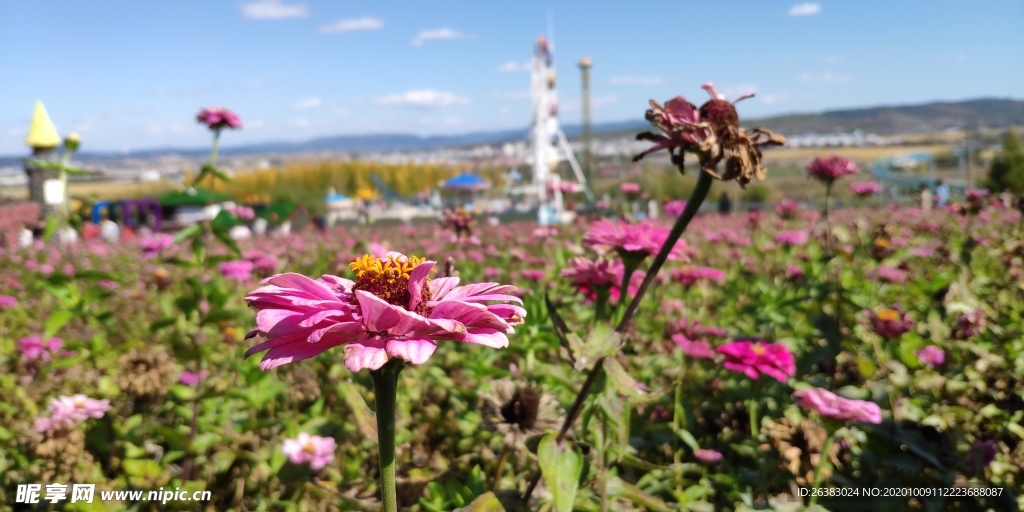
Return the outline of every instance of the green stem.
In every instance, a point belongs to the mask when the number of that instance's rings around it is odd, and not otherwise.
[[[493,481],[490,489],[493,491],[498,489],[503,473],[504,467],[511,451],[510,447],[507,443],[503,443],[503,450],[499,460]]]
[[[401,359],[393,358],[378,370],[370,371],[374,386],[379,447],[380,479],[382,498],[382,512],[398,512],[397,503],[395,478],[396,474],[395,451],[395,422],[398,378],[404,364]]]
[[[756,439],[759,433],[758,418],[758,403],[752,399],[748,401],[747,406],[749,414],[749,418],[751,434],[752,438]]]
[[[816,467],[814,475],[814,491],[819,489],[821,482],[821,474],[825,466],[829,464],[828,457],[828,453],[832,443],[834,440],[834,433],[829,435],[823,445],[819,461]],[[817,491],[812,494],[809,503],[809,508],[815,506],[817,499]]]

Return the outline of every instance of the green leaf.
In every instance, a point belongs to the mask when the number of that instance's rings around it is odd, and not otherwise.
[[[552,494],[554,510],[558,512],[572,512],[583,466],[582,455],[575,446],[567,442],[560,445],[556,442],[557,434],[551,433],[542,439],[538,448],[538,460],[545,483]]]
[[[587,338],[579,349],[578,353],[574,354],[576,358],[575,369],[578,371],[583,371],[588,369],[600,359],[615,353],[622,346],[622,337],[620,333],[614,331],[608,326],[604,324],[597,324],[589,334]],[[572,343],[571,336],[570,343]]]
[[[203,226],[200,224],[193,224],[177,232],[179,233],[175,236],[174,243],[176,244],[180,243],[185,240],[195,237],[203,231]]]
[[[53,236],[56,232],[60,225],[60,221],[56,215],[53,215],[48,218],[44,229],[43,236],[44,241],[49,242]]]
[[[374,442],[378,442],[378,434],[375,416],[366,403],[356,387],[353,383],[346,381],[341,381],[338,386],[338,392],[345,401],[351,412],[356,425],[360,432]]]
[[[222,226],[213,228],[213,232],[217,239],[230,249],[233,255],[240,258],[241,252],[236,242],[237,241],[230,237],[229,229],[231,228]]]
[[[698,443],[694,437],[689,431],[685,429],[680,428],[678,429],[673,429],[674,433],[692,450],[696,451],[701,448]]]
[[[651,510],[659,512],[672,512],[672,509],[661,499],[657,497],[649,495],[637,487],[616,477],[611,477],[607,483],[607,491],[610,496],[617,496],[628,500],[642,507],[646,510]]]
[[[49,339],[53,336],[66,324],[76,316],[71,311],[63,310],[53,312],[45,323],[44,334],[44,339]]]
[[[150,325],[149,332],[154,333],[167,327],[176,324],[177,318],[175,317],[165,317],[155,321]]]
[[[169,426],[157,426],[153,428],[153,433],[161,437],[162,437],[169,447],[174,450],[188,451],[191,443],[189,441],[188,436]]]
[[[609,381],[617,392],[631,401],[640,402],[648,402],[659,397],[657,395],[650,393],[644,389],[642,383],[633,378],[619,362],[614,358],[606,358],[603,364]]]
[[[498,497],[492,492],[488,492],[479,496],[470,503],[464,507],[455,511],[456,512],[505,512],[506,508],[502,504]]]
[[[125,473],[133,480],[139,479],[139,482],[132,482],[138,485],[154,480],[162,474],[162,469],[157,462],[149,459],[138,459],[134,460],[124,460],[122,463]]]

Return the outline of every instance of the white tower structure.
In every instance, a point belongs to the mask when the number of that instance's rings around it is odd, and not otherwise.
[[[537,42],[531,66],[531,95],[533,107],[533,116],[530,134],[530,154],[528,158],[533,167],[531,192],[539,199],[538,220],[540,224],[560,223],[565,219],[562,192],[564,188],[557,170],[559,162],[568,160],[580,185],[588,197],[592,200],[592,193],[587,183],[558,120],[558,110],[555,67],[549,42],[545,37],[540,37]]]

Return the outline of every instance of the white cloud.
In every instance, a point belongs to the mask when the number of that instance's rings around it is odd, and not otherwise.
[[[244,3],[240,5],[243,17],[249,19],[282,19],[302,17],[308,17],[308,7],[304,4],[285,4],[280,0],[261,0],[253,2]]]
[[[496,91],[491,93],[492,97],[497,99],[512,100],[525,100],[530,99],[531,95],[530,90],[522,90],[518,91]]]
[[[641,76],[624,75],[620,76],[611,77],[608,81],[609,84],[614,85],[641,85],[645,86],[654,85],[659,85],[665,82],[663,78],[655,76]]]
[[[310,126],[311,124],[309,120],[304,118],[301,118],[294,120],[291,124],[296,127],[301,128],[306,128]]]
[[[521,63],[513,61],[507,61],[498,66],[497,71],[500,72],[505,73],[528,72],[531,68],[531,64],[529,61]]]
[[[446,118],[444,122],[445,124],[455,126],[465,124],[464,120],[460,118],[452,116],[450,116]]]
[[[723,95],[731,101],[748,94],[752,94],[756,93],[757,89],[756,85],[744,84],[732,85],[718,88],[719,93]]]
[[[374,30],[381,29],[384,25],[383,21],[374,17],[363,17],[355,19],[339,20],[332,24],[323,26],[319,29],[320,33],[342,33],[355,31]]]
[[[800,73],[799,79],[804,82],[827,82],[831,83],[846,82],[852,79],[850,75],[837,74],[829,71],[817,73],[809,72]]]
[[[144,106],[136,106],[132,111],[132,113],[138,116],[142,116],[147,114],[150,112],[149,108],[148,108]]]
[[[332,114],[339,116],[349,115],[352,111],[347,107],[335,105],[332,109]]]
[[[438,40],[442,40],[465,39],[470,37],[469,35],[462,32],[446,27],[445,27],[434,30],[422,30],[414,39],[412,43],[415,46],[423,46],[426,42]]]
[[[766,105],[770,105],[784,101],[788,96],[785,94],[762,94],[757,97],[761,102],[761,103]]]
[[[808,2],[795,5],[790,8],[787,14],[792,17],[803,16],[811,16],[820,13],[821,9],[821,4],[814,2]]]
[[[322,101],[318,96],[313,96],[296,102],[291,105],[293,109],[298,110],[306,110],[310,109],[315,108],[321,105]]]
[[[600,96],[592,97],[590,101],[591,108],[594,109],[606,106],[617,102],[619,98],[615,95],[606,95]],[[568,100],[561,104],[560,109],[563,111],[576,111],[580,109],[581,104],[579,99],[571,99],[573,100]]]
[[[379,97],[374,100],[378,105],[385,106],[416,108],[428,108],[445,107],[457,105],[465,105],[471,103],[471,99],[448,92],[429,90],[412,90],[401,94],[392,94]]]
[[[842,59],[840,55],[836,54],[830,54],[832,55],[828,55],[823,59],[827,63],[837,63],[841,62]]]

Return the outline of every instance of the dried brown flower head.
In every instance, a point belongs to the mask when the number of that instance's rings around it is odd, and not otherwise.
[[[560,423],[561,410],[554,398],[533,387],[517,387],[511,380],[501,379],[493,382],[491,392],[482,395],[484,415],[490,427],[504,435],[504,441],[507,446],[522,448],[527,437],[557,427]]]
[[[144,348],[133,348],[118,359],[118,366],[122,369],[122,373],[115,380],[118,386],[134,397],[157,396],[165,394],[169,385],[173,382],[178,372],[172,359],[162,351]]]

